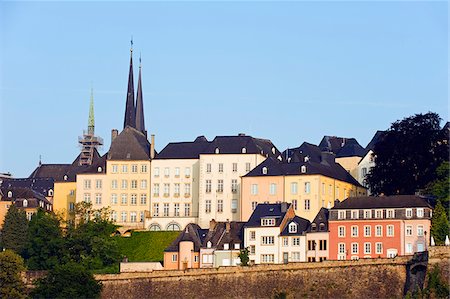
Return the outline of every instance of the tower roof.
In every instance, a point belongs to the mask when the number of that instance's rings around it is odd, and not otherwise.
[[[146,135],[145,125],[144,120],[143,97],[142,93],[141,72],[141,58],[139,58],[139,70],[138,85],[137,89],[136,110],[136,129]]]
[[[132,54],[132,47],[130,50],[130,61],[129,72],[128,85],[126,102],[126,106],[124,120],[124,127],[129,126],[135,128],[136,126],[135,112],[134,93],[133,67]]]

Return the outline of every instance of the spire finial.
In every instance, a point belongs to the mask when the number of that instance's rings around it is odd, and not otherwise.
[[[130,50],[132,53],[133,49],[133,37],[131,34],[131,38],[130,42],[131,46]]]
[[[41,166],[42,165],[41,156],[40,154],[39,156],[39,166]]]
[[[140,51],[139,60],[139,68],[141,68],[141,53]]]

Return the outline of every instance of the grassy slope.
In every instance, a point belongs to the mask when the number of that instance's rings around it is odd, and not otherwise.
[[[154,262],[163,261],[163,257],[164,249],[170,245],[176,238],[180,232],[162,231],[147,231],[145,232],[133,232],[132,237],[116,237],[121,254],[127,256],[130,262]]]

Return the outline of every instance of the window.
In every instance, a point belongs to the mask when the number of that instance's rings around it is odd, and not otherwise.
[[[376,249],[375,253],[377,254],[381,254],[383,253],[382,244],[381,242],[378,242],[374,245],[376,245]]]
[[[252,184],[251,187],[251,194],[253,195],[257,195],[258,193],[258,185],[256,184]]]
[[[101,193],[97,193],[95,196],[95,203],[99,205],[100,204],[102,203],[102,195]]]
[[[412,209],[406,209],[406,218],[412,218]]]
[[[206,171],[207,173],[211,173],[211,165],[212,164],[208,163],[206,165]]]
[[[190,177],[191,173],[191,168],[190,167],[186,167],[185,170],[185,177],[188,178]]]
[[[406,246],[405,251],[410,254],[413,253],[413,248],[412,243],[407,243]]]
[[[211,187],[212,183],[211,185],[211,180],[206,180],[206,184],[205,191],[206,193],[210,193],[212,188]]]
[[[123,166],[122,164],[122,173],[127,173],[128,171],[128,165],[124,164]]]
[[[268,171],[267,167],[263,167],[262,170],[262,174],[267,174],[267,169]]]
[[[292,203],[294,210],[297,210],[298,204],[298,203],[297,199],[293,199],[292,202]]]
[[[255,240],[256,236],[256,232],[254,231],[250,231],[250,238],[251,242],[253,240]]]
[[[170,175],[170,171],[169,167],[165,167],[164,170],[164,175],[165,177],[169,177]]]
[[[155,167],[154,170],[154,177],[159,177],[160,173],[159,167]]]
[[[224,250],[229,250],[229,243],[224,243]]]
[[[112,180],[111,183],[111,188],[113,189],[117,189],[118,185],[117,180]]]
[[[309,199],[305,199],[304,202],[305,206],[305,210],[308,210],[306,211],[310,210],[310,200]]]
[[[419,218],[423,218],[424,216],[424,209],[422,208],[417,208],[416,213],[417,213],[417,217]]]
[[[179,217],[180,215],[180,205],[179,203],[175,203],[174,206],[174,215],[175,217]]]
[[[101,189],[102,187],[102,180],[98,180],[100,179],[96,180],[96,189]]]
[[[130,212],[130,222],[136,222],[137,218],[137,216],[136,212]]]
[[[370,237],[371,235],[371,226],[364,226],[364,236],[366,237]]]
[[[371,217],[371,210],[364,210],[364,218],[366,219],[370,219]]]
[[[85,193],[84,196],[83,201],[84,199],[84,201],[89,203],[90,201],[90,194],[89,193]]]
[[[297,233],[297,225],[294,223],[290,223],[289,226],[289,233]]]
[[[217,192],[222,193],[223,191],[223,179],[219,179],[218,182],[217,188]]]
[[[300,246],[300,238],[298,237],[294,237],[292,240],[292,245],[295,246]]]
[[[141,180],[140,188],[142,189],[146,189],[147,187],[147,180]]]
[[[112,211],[111,214],[111,220],[115,222],[117,221],[117,212],[116,211]]]
[[[233,163],[232,166],[232,172],[237,172],[238,164],[237,163]]]
[[[264,226],[275,226],[275,219],[273,218],[264,218],[262,219],[261,220],[261,225]]]
[[[113,193],[111,195],[111,203],[112,205],[116,205],[118,202],[117,198],[117,194]]]
[[[327,240],[320,240],[319,244],[320,244],[319,250],[327,250]]]
[[[231,204],[232,213],[236,213],[237,211],[238,203],[237,199],[232,199]]]
[[[383,210],[375,210],[375,218],[383,218]]]
[[[113,164],[112,167],[112,173],[118,173],[118,165],[117,164]]]
[[[172,254],[172,262],[177,262],[177,254]]]
[[[358,254],[358,243],[352,243],[352,254]]]
[[[274,261],[274,254],[262,254],[261,257],[261,262],[264,263],[273,263]]]
[[[275,183],[271,183],[270,185],[269,192],[271,195],[275,195],[276,193],[276,185]]]
[[[352,210],[351,213],[351,219],[358,219],[359,217],[359,211],[357,210]]]
[[[346,219],[346,211],[344,211],[340,210],[339,212],[338,210],[338,219]]]
[[[147,194],[140,194],[140,204],[142,205],[146,205],[147,203]]]
[[[315,250],[316,246],[316,241],[314,240],[309,240],[308,243],[308,250],[310,251]]]
[[[301,166],[301,173],[306,173],[307,169],[306,170],[306,166],[302,165],[304,166]]]
[[[131,172],[133,173],[137,173],[138,171],[138,165],[136,164],[132,164],[131,167]]]
[[[406,236],[412,236],[413,228],[411,225],[407,225],[409,226],[406,226],[406,233],[405,231]]]
[[[394,236],[394,226],[392,225],[388,225],[387,228],[387,236],[391,237]]]
[[[246,163],[246,172],[249,172],[251,169],[251,164],[250,163]]]
[[[164,197],[169,197],[170,195],[170,184],[168,183],[164,183]]]
[[[418,242],[417,245],[417,252],[423,252],[424,250],[424,244],[422,242]]]
[[[84,189],[90,189],[91,187],[91,180],[86,179],[85,181],[84,179]]]
[[[254,201],[252,203],[252,210],[255,210],[257,205],[258,205],[258,202]]]
[[[140,222],[144,222],[145,218],[145,213],[146,212],[142,211],[140,213]]]
[[[338,253],[341,254],[345,254],[345,243],[339,243],[338,246]]]
[[[137,184],[138,186],[137,180],[131,180],[131,189],[137,189]]]
[[[308,194],[309,194],[311,190],[310,183],[311,182],[305,182],[304,187],[305,185],[305,193]]]
[[[137,194],[131,194],[130,201],[131,205],[136,205],[137,203]]]
[[[141,173],[147,173],[147,165],[146,164],[142,164],[141,167]]]
[[[160,190],[159,184],[154,184],[153,187],[153,193],[155,197],[159,197],[159,191],[160,193],[159,189]]]
[[[191,185],[190,183],[186,183],[184,184],[185,192],[185,197],[189,197],[191,193]]]
[[[300,252],[292,252],[292,261],[300,261]]]
[[[218,166],[218,171],[219,173],[223,173],[223,163],[219,163]]]
[[[126,180],[122,180],[121,183],[121,188],[123,189],[127,189],[128,187],[128,181]]]
[[[339,226],[338,229],[338,236],[341,237],[345,237],[345,227],[343,226]]]
[[[223,211],[223,201],[224,200],[220,199],[218,200],[217,201],[217,212],[222,213]]]
[[[364,254],[371,254],[371,243],[364,243]]]
[[[424,234],[424,229],[423,225],[418,225],[417,228],[417,236],[423,236]]]
[[[177,167],[175,169],[175,177],[179,177],[180,175],[180,169],[181,168]]]
[[[75,194],[75,190],[71,189],[73,190],[70,190],[70,196],[74,196]]]
[[[206,200],[205,203],[205,213],[211,213],[211,200]]]
[[[274,243],[274,236],[262,236],[261,239],[261,244],[264,245],[273,245]]]
[[[126,205],[127,203],[127,194],[121,194],[121,203],[122,205]]]
[[[126,222],[127,220],[127,212],[123,211],[121,213],[121,222]]]
[[[381,237],[382,235],[382,226],[380,225],[376,225],[375,228],[375,236],[377,237]]]
[[[358,226],[352,226],[351,229],[352,233],[351,234],[352,237],[358,237]]]
[[[180,185],[179,183],[175,183],[174,186],[174,197],[179,197],[180,195]]]
[[[164,217],[168,217],[169,215],[169,203],[164,203],[163,206],[163,215]]]
[[[28,200],[26,199],[24,199],[22,203],[23,207],[27,207],[28,205]]]
[[[154,203],[153,206],[153,217],[158,217],[159,215],[159,203]]]
[[[285,247],[289,246],[289,239],[286,237],[284,237],[283,240],[283,247]]]
[[[297,194],[298,190],[298,184],[297,182],[293,182],[292,184],[291,182],[291,194]]]
[[[190,215],[190,203],[185,203],[184,206],[184,212],[186,217],[189,217]]]
[[[391,209],[387,210],[386,211],[386,218],[395,218],[395,210]]]
[[[237,179],[232,179],[231,188],[233,193],[236,193],[237,191],[238,186]]]

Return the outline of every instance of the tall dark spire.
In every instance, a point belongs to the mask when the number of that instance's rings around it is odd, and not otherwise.
[[[139,57],[139,70],[138,85],[137,89],[136,110],[136,129],[140,131],[145,135],[146,135],[145,124],[144,119],[143,98],[142,92],[141,73],[141,57]]]
[[[124,129],[127,125],[135,128],[136,126],[135,112],[134,93],[133,67],[132,54],[133,48],[132,50],[133,42],[131,38],[130,60],[129,76],[128,81],[127,97],[126,102],[126,107],[124,121]]]

